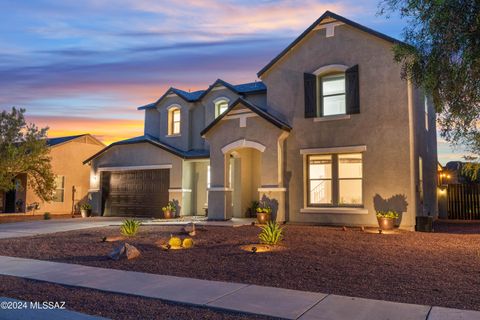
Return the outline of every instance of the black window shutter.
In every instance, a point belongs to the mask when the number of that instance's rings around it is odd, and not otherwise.
[[[316,99],[317,101],[316,92],[316,76],[312,74],[304,73],[305,105],[305,118],[314,118],[316,115],[316,106],[317,104]]]
[[[360,113],[359,89],[359,68],[357,64],[345,71],[346,87],[346,114],[353,114]]]

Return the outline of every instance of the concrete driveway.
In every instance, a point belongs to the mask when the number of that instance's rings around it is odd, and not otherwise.
[[[90,217],[92,218],[56,219],[40,221],[23,222],[19,222],[0,224],[0,239],[31,236],[36,235],[60,232],[99,227],[103,227],[111,225],[117,225],[125,218],[101,217]]]

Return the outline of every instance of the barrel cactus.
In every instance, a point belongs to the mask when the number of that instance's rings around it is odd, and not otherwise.
[[[183,244],[182,246],[187,249],[192,247],[193,245],[193,240],[190,238],[186,238],[183,240]]]
[[[172,247],[181,247],[182,243],[182,240],[178,237],[174,237],[172,236],[169,240],[168,244]]]

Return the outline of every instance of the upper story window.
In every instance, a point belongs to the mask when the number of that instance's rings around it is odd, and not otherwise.
[[[173,107],[168,110],[168,135],[178,135],[180,134],[181,122],[181,112],[179,107]]]
[[[345,73],[338,74],[328,75],[321,77],[317,83],[322,87],[319,90],[319,95],[318,99],[320,103],[319,108],[322,107],[322,111],[321,115],[324,116],[346,114],[346,103],[345,80]]]
[[[228,108],[229,99],[225,98],[219,98],[214,101],[215,107],[215,118],[219,116],[225,112]]]
[[[359,66],[357,65],[350,67],[342,65],[328,65],[320,68],[311,74],[304,72],[304,91],[305,113],[305,118],[312,118],[355,114],[360,113]]]

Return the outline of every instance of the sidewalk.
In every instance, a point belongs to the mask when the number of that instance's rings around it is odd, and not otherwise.
[[[113,225],[119,225],[123,218],[92,217],[83,219],[79,218],[69,219],[57,219],[36,221],[20,222],[16,222],[0,224],[0,239],[14,238],[17,237],[25,237],[37,235],[68,231],[108,226]]]
[[[339,320],[347,319],[368,320],[382,319],[397,320],[433,320],[456,319],[471,320],[480,319],[480,312],[391,302],[285,289],[245,284],[203,280],[101,268],[4,256],[0,256],[0,274],[14,276],[72,286],[82,287],[117,293],[134,295],[211,308],[277,317],[287,319],[306,319]]]
[[[0,320],[29,320],[33,319],[38,320],[53,320],[51,319],[60,320],[107,320],[107,318],[93,316],[77,312],[64,309],[43,309],[32,307],[24,308],[2,307],[0,310]],[[31,304],[27,301],[19,300],[4,297],[0,297],[0,303],[10,303],[23,306]]]

